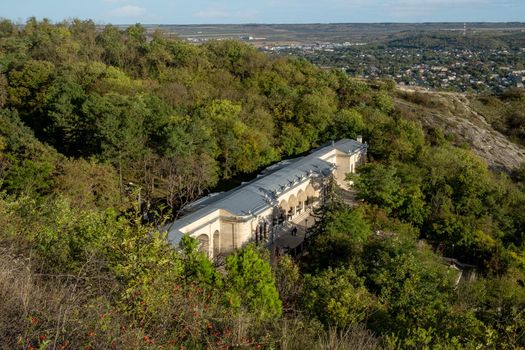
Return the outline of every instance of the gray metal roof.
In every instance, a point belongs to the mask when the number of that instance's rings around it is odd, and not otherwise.
[[[219,209],[223,209],[239,217],[248,217],[259,213],[277,204],[276,199],[279,194],[301,183],[307,178],[319,176],[328,176],[332,171],[334,165],[319,158],[334,149],[348,154],[353,153],[367,146],[351,139],[343,139],[336,142],[324,145],[305,156],[290,160],[286,160],[266,168],[257,178],[230,191],[207,196],[191,204],[187,208],[194,211],[169,225],[168,226],[168,240],[177,245],[182,237],[181,229],[194,221]]]

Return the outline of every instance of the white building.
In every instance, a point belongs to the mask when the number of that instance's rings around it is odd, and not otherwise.
[[[314,150],[307,156],[281,162],[268,168],[254,180],[230,191],[211,195],[189,205],[191,212],[168,226],[168,239],[172,244],[177,245],[185,233],[200,240],[200,250],[204,251],[211,258],[228,253],[251,241],[260,242],[272,242],[279,227],[284,223],[312,209],[317,203],[321,195],[326,178],[332,175],[341,187],[347,187],[345,179],[347,173],[355,172],[355,167],[366,159],[367,145],[358,137],[358,141],[345,139],[330,143]]]

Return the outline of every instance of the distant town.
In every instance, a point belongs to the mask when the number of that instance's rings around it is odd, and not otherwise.
[[[366,79],[391,79],[402,85],[457,91],[501,91],[511,88],[523,88],[525,81],[525,47],[513,50],[501,49],[482,50],[470,49],[420,49],[396,47],[380,48],[370,47],[363,43],[347,43],[342,44],[334,43],[305,44],[285,46],[266,47],[262,49],[284,55],[293,55],[302,56],[322,67],[331,68],[341,68],[353,76]]]
[[[320,24],[298,25],[249,25],[149,26],[150,33],[157,29],[163,30],[166,36],[173,38],[177,37],[198,45],[211,40],[240,40],[251,44],[263,51],[276,55],[302,57],[325,69],[342,69],[350,75],[361,79],[391,79],[400,85],[411,86],[449,91],[472,92],[500,92],[512,88],[525,88],[525,26],[521,23],[428,23],[424,24]]]

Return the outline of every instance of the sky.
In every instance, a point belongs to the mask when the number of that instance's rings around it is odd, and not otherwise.
[[[131,24],[135,23],[152,24],[261,23],[358,23],[401,22],[508,22],[525,21],[525,0],[268,0],[260,1],[238,0],[77,0],[0,0],[0,17],[7,18],[22,24],[32,15],[39,19],[46,18],[56,21],[75,18],[91,19],[100,24]]]

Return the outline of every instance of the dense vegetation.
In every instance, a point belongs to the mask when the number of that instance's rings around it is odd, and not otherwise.
[[[269,57],[242,43],[227,41],[195,46],[176,40],[165,40],[159,32],[149,36],[139,24],[122,31],[110,26],[98,30],[91,21],[56,24],[30,19],[22,29],[7,21],[0,22],[0,341],[5,348],[169,348],[366,349],[381,348],[512,348],[525,346],[525,231],[525,171],[512,180],[505,174],[494,174],[470,150],[453,147],[438,128],[427,132],[395,110],[389,84],[370,85],[350,79],[344,73],[321,70],[303,60]],[[353,180],[363,205],[352,209],[341,203],[334,188],[317,214],[319,218],[305,255],[298,263],[287,257],[271,259],[262,247],[249,246],[228,257],[219,269],[198,251],[196,242],[188,237],[175,250],[156,229],[178,209],[220,182],[253,171],[279,159],[296,155],[333,138],[354,137],[360,132],[370,144],[370,160]],[[456,284],[458,272],[442,263],[441,254],[477,267],[478,279]]]

